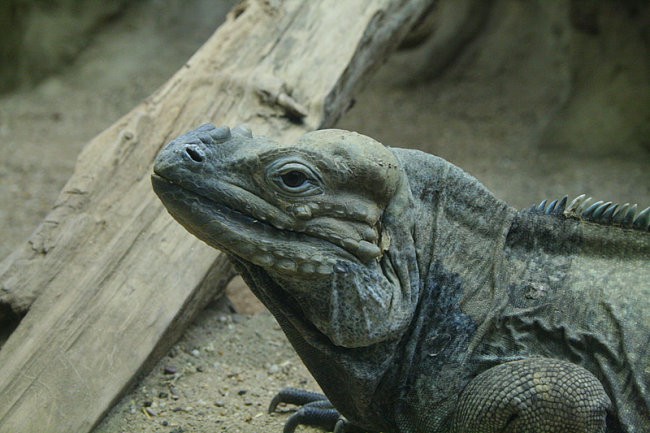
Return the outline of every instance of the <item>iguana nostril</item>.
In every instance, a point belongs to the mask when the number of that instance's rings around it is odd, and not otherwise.
[[[185,153],[194,161],[199,163],[204,161],[205,157],[203,153],[197,146],[189,145],[185,147]]]

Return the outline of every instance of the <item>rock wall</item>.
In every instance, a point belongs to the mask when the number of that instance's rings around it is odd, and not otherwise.
[[[520,90],[522,102],[540,91],[557,100],[550,103],[546,113],[548,120],[539,135],[540,146],[569,148],[577,154],[605,156],[633,152],[639,147],[650,150],[650,2],[637,0],[578,0],[556,1],[534,0],[523,1],[503,0],[441,0],[424,23],[429,28],[429,38],[416,49],[427,51],[421,64],[412,66],[412,82],[449,79],[449,67],[467,66],[468,73],[476,73],[476,64],[480,64],[479,73],[491,75],[495,86],[512,87],[512,83],[504,82],[512,77],[538,76],[540,80]]]
[[[3,0],[0,4],[0,28],[4,29],[0,34],[0,92],[6,92],[35,82],[73,60],[80,51],[88,42],[94,31],[105,22],[120,12],[127,4],[129,0]]]

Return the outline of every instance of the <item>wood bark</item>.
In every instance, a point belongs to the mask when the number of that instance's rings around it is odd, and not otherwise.
[[[332,125],[350,104],[354,87],[388,55],[431,1],[427,0],[281,1],[257,1],[240,3],[203,47],[158,91],[94,139],[81,152],[74,172],[52,210],[28,241],[0,265],[0,321],[14,315],[25,316],[0,351],[0,432],[85,432],[91,430],[139,372],[167,350],[199,310],[223,287],[233,271],[218,253],[192,237],[168,215],[151,190],[149,177],[153,160],[160,147],[178,135],[207,121],[221,125],[250,124],[255,134],[268,135],[280,140],[294,140],[306,131]]]

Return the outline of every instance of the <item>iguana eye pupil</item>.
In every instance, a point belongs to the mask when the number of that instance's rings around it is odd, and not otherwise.
[[[296,188],[302,186],[307,180],[307,176],[303,173],[299,171],[291,171],[281,175],[282,182],[288,187],[292,188]]]

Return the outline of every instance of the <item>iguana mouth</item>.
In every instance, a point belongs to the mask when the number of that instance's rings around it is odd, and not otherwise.
[[[355,257],[344,249],[324,239],[304,233],[277,227],[271,222],[255,216],[253,209],[240,199],[229,199],[236,196],[233,191],[211,190],[209,196],[207,192],[192,190],[179,183],[154,173],[152,179],[153,188],[165,205],[172,216],[189,231],[213,247],[236,255],[244,260],[266,268],[273,268],[282,272],[298,272],[304,274],[330,274],[335,264],[340,260],[356,261]]]

